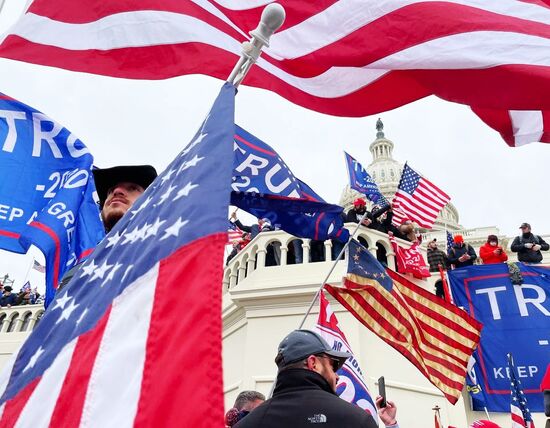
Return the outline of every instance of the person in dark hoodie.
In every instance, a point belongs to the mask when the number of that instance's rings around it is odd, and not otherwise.
[[[548,251],[550,247],[540,236],[534,235],[531,231],[531,227],[529,223],[522,223],[520,227],[522,234],[515,238],[511,246],[511,251],[518,253],[518,259],[520,262],[531,263],[540,263],[543,258],[541,251]]]
[[[448,250],[448,262],[453,265],[457,268],[460,268],[473,265],[477,257],[477,255],[473,247],[468,244],[464,242],[462,235],[455,235],[453,239],[454,245]]]
[[[236,428],[279,428],[283,427],[302,428],[310,428],[316,423],[325,428],[341,428],[345,427],[364,428],[376,428],[377,424],[370,414],[356,405],[348,403],[337,396],[335,391],[338,378],[337,371],[352,354],[333,350],[321,336],[311,330],[294,330],[280,343],[275,361],[279,369],[273,396],[235,425]],[[387,427],[398,427],[395,418],[396,408],[392,406],[391,412],[380,413],[380,417]]]

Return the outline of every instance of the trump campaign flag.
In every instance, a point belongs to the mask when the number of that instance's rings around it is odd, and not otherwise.
[[[336,392],[341,398],[360,407],[366,411],[378,422],[378,416],[376,407],[364,378],[361,368],[351,349],[343,332],[340,330],[336,316],[332,310],[326,297],[322,291],[319,296],[320,307],[318,319],[315,329],[327,342],[334,350],[348,352],[352,355],[338,371],[337,373],[339,377]]]
[[[343,226],[343,208],[337,205],[328,204],[306,184],[295,177],[289,168],[273,148],[236,125],[234,153],[234,167],[231,203],[259,218],[268,218],[272,225],[298,237],[322,240],[333,238],[346,242],[350,234]]]
[[[0,184],[0,248],[17,253],[25,253],[31,245],[35,245],[44,253],[46,261],[46,306],[51,302],[62,275],[91,251],[105,234],[98,207],[93,197],[95,187],[91,173],[93,158],[82,142],[71,132],[40,112],[7,96],[0,94],[0,167],[2,177]]]
[[[413,363],[428,380],[442,392],[453,405],[461,395],[465,380],[467,364],[470,357],[479,340],[481,324],[465,312],[416,285],[397,273],[383,267],[359,242],[352,240],[348,248],[348,270],[341,286],[325,285],[325,289],[359,321]]]
[[[224,246],[227,238],[227,212],[231,179],[235,88],[225,83],[206,120],[192,141],[154,182],[116,225],[56,297],[37,326],[0,376],[0,426],[44,427],[49,426],[145,427],[183,425],[193,427],[216,427],[223,422],[223,387],[221,357],[221,288]],[[186,367],[185,380],[180,377]]]
[[[404,248],[399,245],[391,232],[389,235],[389,239],[394,250],[398,269],[400,273],[411,273],[416,278],[423,279],[431,276],[429,269],[422,255],[418,249],[419,245],[418,241],[414,242],[409,248]]]
[[[355,190],[365,195],[369,201],[375,204],[379,204],[383,206],[387,205],[388,202],[379,189],[376,183],[362,165],[354,158],[346,152],[344,152],[349,179],[350,184],[350,188]]]
[[[550,35],[548,30],[550,7],[545,1],[489,0],[408,1],[340,0],[299,1],[281,0],[287,17],[282,29],[271,37],[270,44],[246,79],[247,84],[271,90],[297,104],[316,111],[342,116],[364,116],[390,110],[430,95],[471,106],[480,117],[503,134],[530,135],[532,141],[550,142],[548,112],[550,108]],[[264,6],[273,0],[216,0],[194,1],[150,0],[137,2],[128,0],[88,0],[84,5],[67,0],[34,0],[24,15],[9,31],[0,47],[0,57],[91,73],[137,79],[163,79],[185,74],[204,74],[225,79],[241,52],[241,44],[256,26]],[[508,122],[487,117],[486,108],[494,115],[509,116]],[[532,113],[537,117],[527,120],[516,113]]]
[[[474,402],[474,410],[484,410],[485,406],[489,411],[510,412],[510,381],[506,355],[511,352],[514,356],[515,366],[531,411],[540,412],[544,410],[543,401],[540,392],[540,384],[549,360],[548,351],[550,324],[550,280],[548,267],[516,263],[523,279],[523,285],[514,285],[510,278],[510,271],[506,262],[497,264],[479,265],[448,271],[449,284],[456,304],[465,308],[468,313],[484,325],[476,355],[476,363],[473,369],[475,377],[481,388]]]

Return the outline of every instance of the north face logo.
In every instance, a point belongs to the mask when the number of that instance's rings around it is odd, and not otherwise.
[[[308,417],[308,422],[311,423],[326,423],[327,421],[327,417],[323,414],[316,414],[311,417]]]

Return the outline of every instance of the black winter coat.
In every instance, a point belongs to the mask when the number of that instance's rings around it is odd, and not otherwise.
[[[477,255],[473,247],[468,244],[463,244],[460,248],[455,244],[450,248],[448,254],[448,263],[455,265],[455,268],[459,268],[473,265]],[[461,263],[458,259],[465,254],[466,252],[471,258]]]
[[[278,375],[273,397],[255,409],[234,427],[239,428],[310,428],[317,426],[324,428],[377,428],[377,424],[372,417],[364,410],[339,398],[331,389],[327,381],[318,373],[304,369],[297,368],[284,370]]]
[[[380,221],[377,219],[390,209],[390,205],[386,206],[371,212],[367,212],[367,219],[371,220],[371,224],[369,224],[368,228],[380,231],[380,232],[387,233],[388,230],[391,223],[391,216],[388,215],[384,220]],[[362,214],[358,214],[356,210],[353,208],[349,210],[344,219],[345,222],[350,222],[359,223],[359,219],[361,218]]]
[[[515,238],[511,246],[511,252],[518,252],[518,260],[522,262],[529,263],[539,263],[542,261],[543,257],[540,250],[536,251],[526,248],[524,244],[527,243],[537,244],[541,246],[541,250],[548,251],[550,247],[540,236],[532,234],[530,231],[528,234],[524,234]]]

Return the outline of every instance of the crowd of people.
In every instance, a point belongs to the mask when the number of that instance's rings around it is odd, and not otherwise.
[[[14,293],[12,287],[8,285],[4,286],[0,283],[0,307],[7,308],[14,306],[26,305],[33,304],[39,304],[43,302],[43,297],[38,292],[36,288],[31,290],[30,287],[23,287],[18,293]]]

